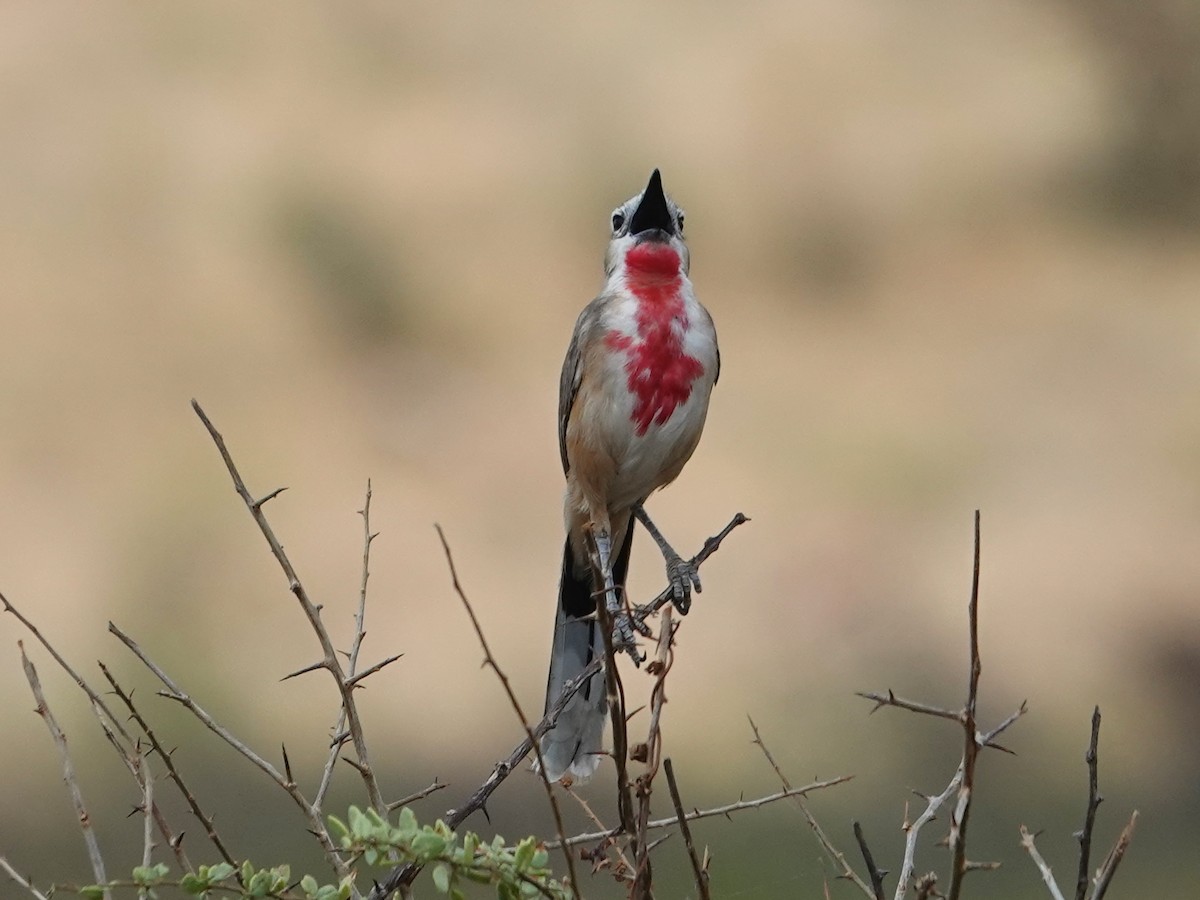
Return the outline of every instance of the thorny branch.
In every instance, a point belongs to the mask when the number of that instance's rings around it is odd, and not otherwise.
[[[125,704],[132,718],[150,743],[152,749],[162,761],[169,777],[180,791],[191,811],[204,828],[207,836],[225,862],[231,865],[238,866],[237,862],[223,842],[216,829],[212,817],[204,812],[192,791],[187,786],[174,763],[172,754],[164,749],[154,732],[134,704],[131,695],[125,692],[105,664],[100,662],[101,670],[117,697]]]
[[[830,779],[814,782],[799,788],[793,788],[784,790],[752,800],[742,800],[709,809],[689,811],[685,817],[689,823],[695,821],[716,816],[727,816],[732,813],[752,809],[756,809],[791,797],[804,796],[811,792],[844,783],[851,780],[853,776],[839,776]],[[568,846],[578,845],[621,836],[624,832],[618,827],[605,831],[580,834],[567,838],[562,844]],[[677,817],[671,817],[652,820],[647,823],[647,829],[652,830],[678,825]],[[561,845],[558,841],[545,843],[546,849],[556,849]]]
[[[237,491],[267,542],[288,581],[289,588],[300,604],[322,648],[323,656],[319,666],[328,670],[337,685],[357,758],[356,768],[362,776],[371,806],[381,813],[386,812],[386,804],[371,766],[364,732],[354,696],[354,689],[340,663],[328,632],[320,616],[320,609],[310,599],[291,562],[269,524],[263,511],[263,504],[279,494],[280,489],[257,500],[250,494],[220,434],[197,402],[193,400],[192,405],[219,451]]]
[[[202,707],[176,684],[165,671],[149,658],[139,645],[111,621],[108,629],[130,649],[153,674],[166,686],[167,690],[158,692],[160,696],[176,701],[186,708],[210,730],[271,779],[288,794],[307,819],[309,831],[317,838],[328,861],[340,879],[348,876],[349,870],[335,846],[318,810],[307,800],[296,784],[222,726]]]
[[[363,521],[363,556],[358,605],[355,617],[355,630],[348,658],[345,675],[351,686],[388,662],[394,661],[395,657],[360,675],[356,675],[359,655],[365,635],[365,619],[367,588],[370,572],[370,548],[377,534],[370,531],[370,508],[372,496],[371,482],[368,478],[363,507],[359,512]],[[337,720],[332,730],[331,748],[312,804],[320,810],[332,781],[333,771],[342,746],[349,735],[345,730],[347,711],[344,705],[340,708]]]
[[[35,668],[25,653],[23,642],[17,641],[25,674],[37,704],[36,711],[46,725],[59,752],[64,780],[76,811],[94,876],[97,884],[104,884],[107,880],[104,863],[91,821],[84,802],[67,746],[67,739],[50,710],[46,700]],[[106,889],[105,898],[111,896]]]
[[[697,889],[699,900],[710,900],[709,875],[707,868],[707,859],[702,863],[696,851],[688,821],[683,809],[671,759],[666,757],[663,763],[672,802],[685,844]]]
[[[852,882],[869,898],[874,898],[875,894],[869,886],[860,878],[847,861],[843,853],[835,847],[813,815],[803,801],[803,795],[798,795],[795,802],[826,853],[840,870],[839,876]],[[762,739],[758,727],[751,717],[747,716],[754,735],[753,743],[759,747],[786,790],[790,789],[791,785]]]
[[[974,519],[974,551],[972,584],[968,610],[968,619],[970,654],[970,669],[967,699],[961,719],[964,731],[963,775],[955,808],[952,813],[949,843],[952,854],[951,882],[947,900],[959,900],[965,875],[969,868],[966,853],[966,835],[974,784],[974,776],[979,747],[976,725],[978,687],[981,670],[978,634],[978,607],[980,568],[980,512],[976,509]]]

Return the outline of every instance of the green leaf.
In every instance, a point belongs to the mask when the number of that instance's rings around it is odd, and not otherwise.
[[[432,831],[426,830],[416,835],[412,841],[412,849],[414,854],[424,858],[438,857],[445,849],[447,841],[444,837]]]
[[[180,887],[185,893],[196,895],[200,894],[209,889],[210,883],[206,878],[202,878],[192,873],[187,873],[181,878]]]
[[[445,894],[449,892],[450,882],[450,870],[448,866],[443,863],[436,866],[432,872],[432,878],[435,886],[439,893]]]
[[[208,868],[207,875],[208,880],[215,883],[226,880],[234,874],[236,868],[228,863],[223,862],[214,865]]]
[[[336,837],[343,842],[349,839],[350,832],[348,827],[342,820],[337,817],[332,815],[328,815],[327,820],[332,830],[336,833]]]
[[[536,848],[535,839],[531,837],[521,840],[516,849],[514,861],[517,871],[522,872],[526,871],[533,859]]]
[[[79,894],[87,900],[103,900],[106,888],[101,885],[89,885],[78,888]]]
[[[337,896],[337,900],[348,900],[352,893],[355,879],[353,874],[346,876],[338,886]]]
[[[312,897],[318,892],[318,883],[312,875],[305,875],[300,882],[300,888],[308,897]]]
[[[400,812],[396,831],[408,838],[412,836],[418,831],[419,827],[416,817],[412,810],[405,806]]]

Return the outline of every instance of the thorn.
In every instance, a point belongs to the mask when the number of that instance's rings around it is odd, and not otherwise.
[[[256,511],[261,509],[262,506],[288,489],[287,487],[280,487],[269,493],[260,499],[253,502],[253,506]]]
[[[282,682],[313,671],[326,667],[326,661],[322,660],[297,670],[281,678],[279,682]]]

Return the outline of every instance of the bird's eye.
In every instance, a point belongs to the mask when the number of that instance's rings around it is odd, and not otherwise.
[[[681,210],[677,215],[677,227],[679,232],[682,233],[684,228],[685,215]]]
[[[623,213],[619,212],[614,212],[612,216],[612,231],[615,233],[619,231],[625,224],[625,217]]]

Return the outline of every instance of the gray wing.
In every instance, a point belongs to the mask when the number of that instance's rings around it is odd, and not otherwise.
[[[566,442],[566,430],[572,408],[582,380],[582,365],[583,351],[595,334],[599,326],[601,297],[598,297],[586,306],[577,320],[571,342],[567,351],[560,378],[558,421],[558,432],[560,451],[564,474],[570,471]]]

